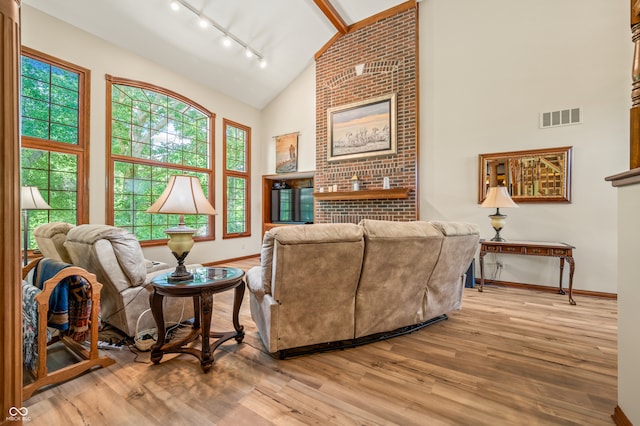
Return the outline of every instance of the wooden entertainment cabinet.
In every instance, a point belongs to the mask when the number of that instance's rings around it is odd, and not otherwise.
[[[315,171],[309,171],[307,172],[301,172],[277,174],[265,175],[262,176],[262,230],[263,234],[270,229],[279,226],[287,226],[287,223],[272,223],[271,218],[271,212],[272,190],[274,183],[279,182],[283,182],[292,188],[308,188],[314,186],[314,181]]]

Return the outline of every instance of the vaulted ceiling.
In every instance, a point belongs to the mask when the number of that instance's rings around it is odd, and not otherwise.
[[[202,84],[259,109],[264,107],[312,63],[315,54],[341,29],[406,1],[399,0],[178,0],[178,11],[171,9],[171,0],[23,0],[23,3],[157,63]],[[228,48],[223,45],[224,32],[235,39]],[[251,58],[247,58],[243,45],[248,45],[255,55]],[[259,64],[259,56],[267,63],[263,69]],[[199,22],[203,17],[207,27],[200,27]]]

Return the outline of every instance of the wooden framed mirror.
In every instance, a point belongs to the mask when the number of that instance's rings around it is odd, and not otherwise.
[[[571,202],[571,181],[572,147],[554,148],[486,154],[479,154],[479,180],[478,203],[483,203],[489,187],[498,186],[506,186],[513,199],[516,203],[529,202]]]

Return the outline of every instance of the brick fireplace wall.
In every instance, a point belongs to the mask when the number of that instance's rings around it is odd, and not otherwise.
[[[418,156],[417,126],[418,106],[418,68],[417,7],[390,16],[342,36],[316,60],[316,162],[315,189],[337,185],[339,191],[350,191],[352,187],[351,177],[355,174],[359,176],[361,190],[382,189],[384,176],[389,177],[391,188],[411,188],[408,199],[380,199],[349,201],[316,200],[315,223],[356,222],[363,218],[403,221],[416,220],[418,216],[416,189]],[[392,94],[396,93],[397,111],[397,153],[390,155],[328,162],[327,157],[327,109]],[[365,64],[361,74],[357,76],[355,66]]]

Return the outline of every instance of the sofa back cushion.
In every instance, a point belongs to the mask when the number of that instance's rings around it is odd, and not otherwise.
[[[443,233],[445,237],[443,243],[440,258],[428,283],[427,300],[427,317],[431,318],[461,308],[464,285],[463,277],[479,247],[479,229],[477,225],[468,223],[432,221],[432,225]]]
[[[443,237],[442,233],[428,223],[420,221],[405,222],[380,221],[364,219],[360,224],[364,232],[365,250],[362,271],[356,297],[356,305],[355,336],[359,337],[392,330],[402,327],[419,323],[425,320],[427,283],[439,258]]]
[[[361,270],[364,245],[362,229],[354,224],[314,224],[282,227],[271,229],[274,241],[271,292],[275,300],[279,301],[278,340],[278,350],[340,340],[350,339],[354,337],[354,300]]]
[[[106,285],[112,284],[119,292],[127,288],[144,284],[146,276],[146,268],[143,253],[139,243],[134,235],[122,229],[107,225],[80,225],[69,231],[65,244],[74,264],[96,274],[100,282]]]
[[[68,231],[74,227],[74,225],[63,222],[51,222],[36,227],[33,232],[37,245],[43,256],[48,258],[66,263],[72,263],[70,256],[64,245]]]

